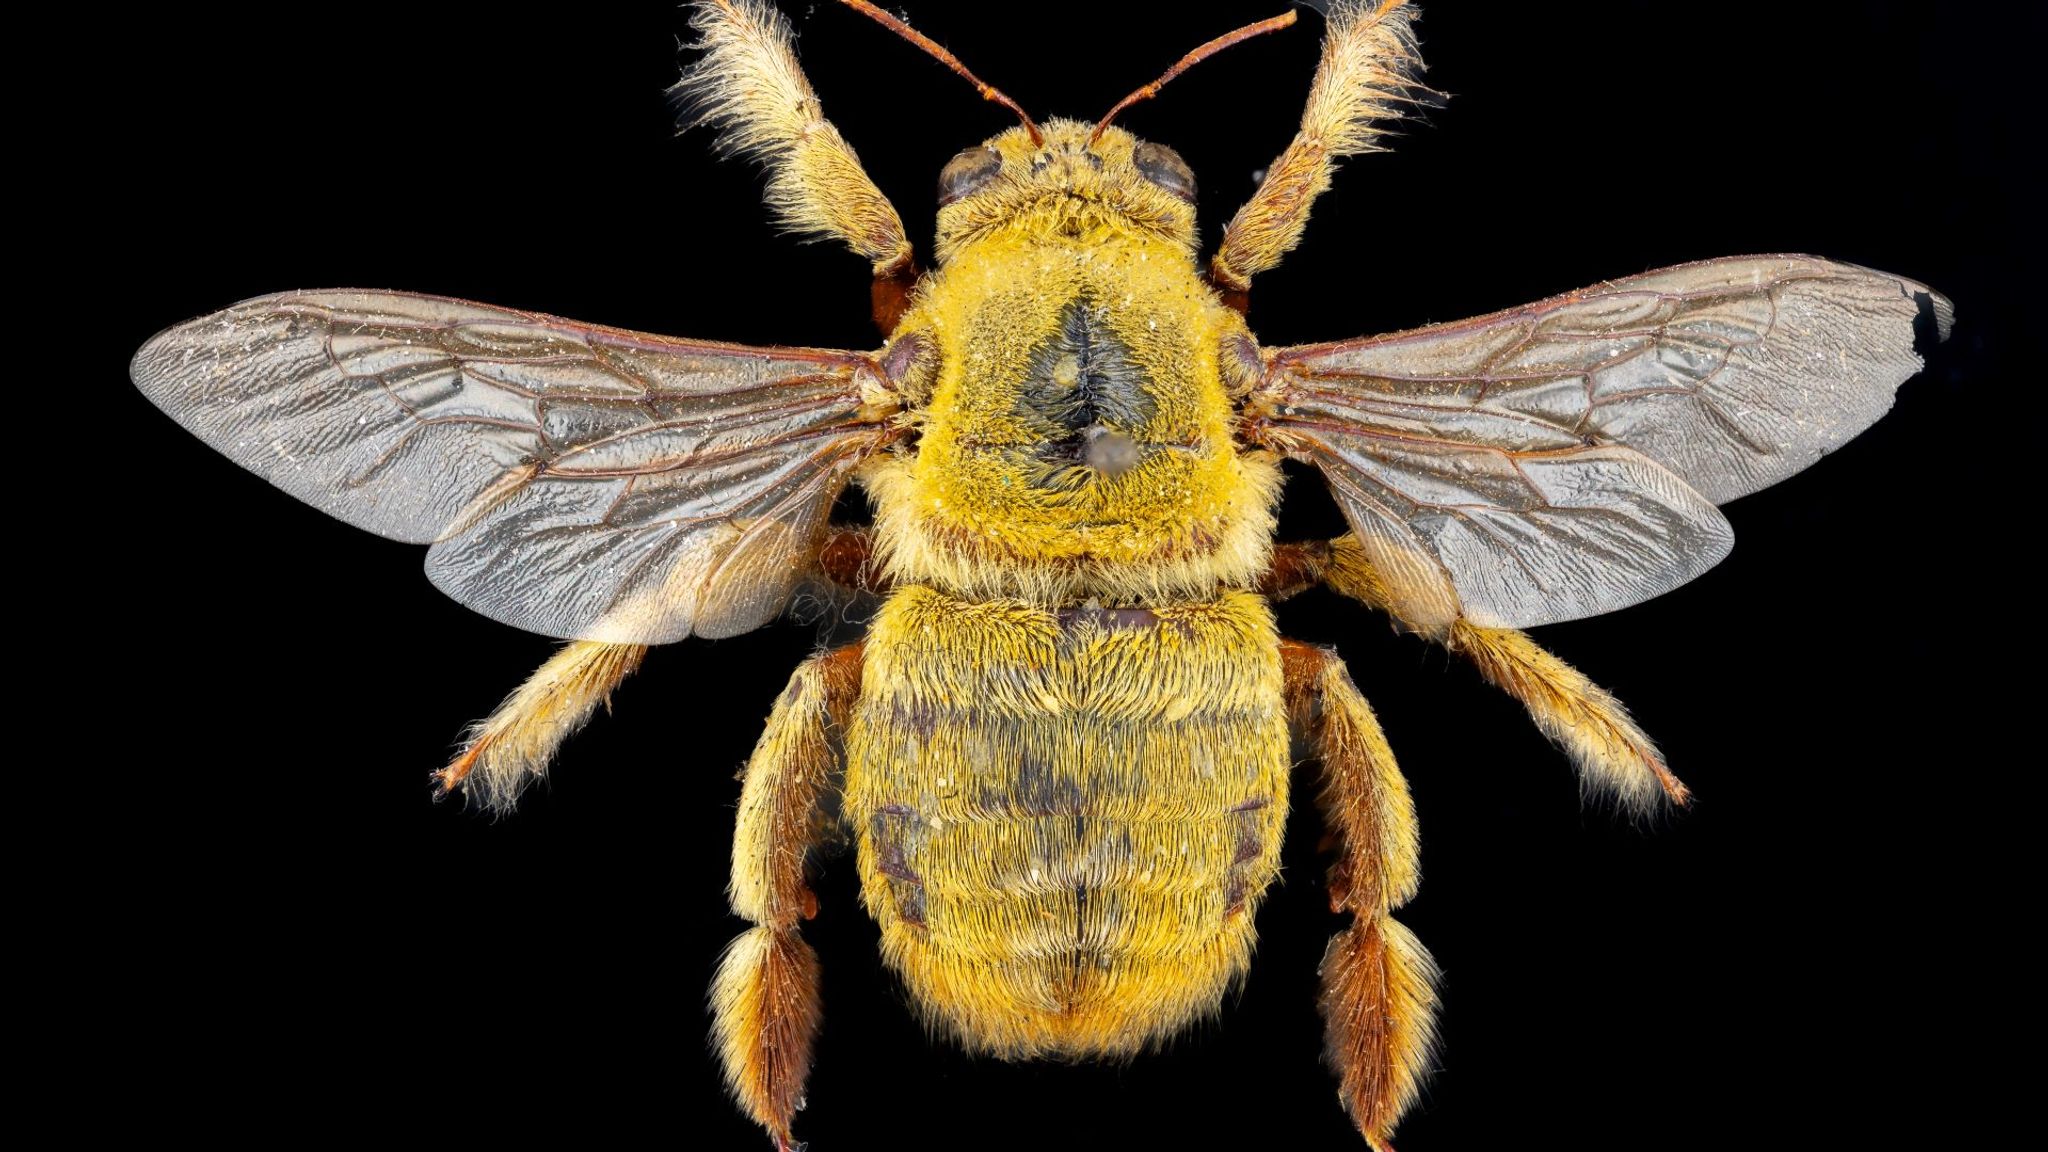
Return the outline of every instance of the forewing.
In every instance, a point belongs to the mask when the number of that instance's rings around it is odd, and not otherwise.
[[[1953,312],[1947,300],[1911,280],[1801,255],[1713,260],[1657,271],[1486,317],[1363,340],[1282,349],[1270,354],[1267,381],[1248,407],[1255,436],[1323,468],[1369,554],[1399,575],[1418,624],[1439,625],[1447,608],[1485,625],[1524,627],[1615,610],[1673,588],[1712,566],[1730,547],[1727,524],[1712,507],[1789,476],[1864,429],[1888,409],[1897,386],[1920,368],[1915,332],[1925,324],[1944,337]]]
[[[807,568],[832,501],[855,462],[888,439],[890,399],[868,357],[848,352],[754,348],[645,335],[441,298],[393,292],[294,292],[252,300],[161,333],[134,357],[132,377],[153,402],[201,438],[282,489],[350,523],[395,539],[430,544],[428,575],[455,599],[508,624],[563,638],[645,643],[740,633],[773,618]]]

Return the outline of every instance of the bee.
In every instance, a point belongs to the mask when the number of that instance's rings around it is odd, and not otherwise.
[[[361,528],[431,546],[428,574],[462,604],[569,644],[479,726],[439,780],[488,807],[506,809],[654,644],[745,633],[775,619],[810,582],[881,598],[865,636],[805,662],[775,705],[742,787],[731,896],[750,927],[725,954],[714,990],[717,1043],[736,1097],[782,1146],[790,1145],[819,1022],[806,861],[833,834],[848,835],[887,959],[930,1022],[971,1049],[1009,1058],[1124,1056],[1206,1016],[1249,965],[1253,915],[1276,873],[1295,739],[1317,764],[1313,792],[1334,836],[1331,907],[1351,918],[1324,955],[1322,1007],[1341,1099],[1370,1145],[1384,1148],[1428,1066],[1436,992],[1428,953],[1393,917],[1418,882],[1414,807],[1375,716],[1332,653],[1279,636],[1269,603],[1313,586],[1334,589],[1472,661],[1569,753],[1591,785],[1639,808],[1686,801],[1687,791],[1612,697],[1531,641],[1521,629],[1620,609],[1687,582],[1726,554],[1730,532],[1715,506],[1792,474],[1877,419],[1918,364],[1916,337],[1946,332],[1951,306],[1925,285],[1797,255],[1710,261],[1627,278],[1509,312],[1387,336],[1265,349],[1243,320],[1252,282],[1293,248],[1338,159],[1374,150],[1402,109],[1426,101],[1407,4],[1334,3],[1302,128],[1206,258],[1195,248],[1194,175],[1175,152],[1118,128],[1116,115],[1210,53],[1293,21],[1285,15],[1212,40],[1093,123],[1032,117],[892,16],[853,2],[960,72],[1020,122],[945,165],[934,265],[922,270],[898,217],[828,120],[796,63],[786,22],[759,0],[696,5],[701,54],[681,88],[728,148],[766,163],[772,209],[793,230],[844,242],[872,264],[875,352],[753,347],[652,336],[445,299],[380,292],[301,292],[257,299],[167,331],[137,353],[134,379],[171,416],[282,489]],[[1352,530],[1334,541],[1274,541],[1281,458],[1318,469]],[[870,497],[872,526],[832,524],[833,505],[850,482]]]

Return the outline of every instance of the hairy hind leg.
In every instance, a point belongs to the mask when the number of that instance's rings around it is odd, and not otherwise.
[[[815,914],[817,901],[805,883],[806,856],[820,837],[820,804],[840,772],[830,730],[843,725],[860,686],[862,648],[855,644],[812,658],[799,667],[776,705],[746,769],[734,842],[730,898],[734,912],[756,925],[733,940],[722,958],[711,992],[715,1040],[729,1087],[745,1110],[771,1133],[780,1149],[792,1148],[791,1123],[800,1106],[820,1018],[818,958],[798,934],[798,922]]]
[[[1353,913],[1352,923],[1332,939],[1320,968],[1326,1056],[1340,1079],[1340,1099],[1370,1145],[1384,1152],[1396,1124],[1416,1096],[1433,1048],[1436,968],[1424,948],[1389,913],[1413,896],[1419,881],[1418,839],[1412,800],[1374,715],[1333,652],[1286,640],[1281,651],[1291,719],[1306,739],[1320,767],[1319,803],[1339,851],[1329,879],[1332,911]]]

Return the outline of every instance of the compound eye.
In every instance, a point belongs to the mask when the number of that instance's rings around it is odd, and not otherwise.
[[[1134,148],[1133,161],[1138,170],[1146,179],[1184,201],[1193,204],[1197,195],[1194,173],[1176,151],[1167,146],[1145,141]]]
[[[945,206],[972,194],[986,184],[1001,169],[1001,157],[995,150],[986,146],[980,146],[963,151],[948,162],[941,171],[938,183],[938,201],[940,206]]]

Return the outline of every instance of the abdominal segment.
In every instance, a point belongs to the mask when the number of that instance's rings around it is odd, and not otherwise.
[[[884,953],[928,1015],[973,1048],[1013,1057],[1131,1052],[1212,1010],[1249,962],[1255,904],[1274,877],[1286,808],[1287,737],[1275,636],[1263,601],[1239,592],[1214,603],[1141,611],[1041,610],[1009,602],[964,602],[915,587],[896,594],[870,633],[860,705],[849,733],[845,813],[858,842],[864,899],[883,930]]]

